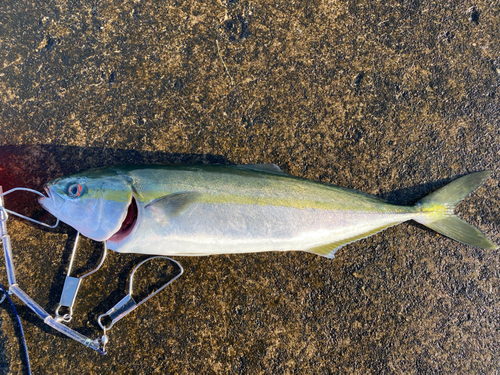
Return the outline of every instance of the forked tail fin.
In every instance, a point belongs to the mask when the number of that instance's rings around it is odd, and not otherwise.
[[[423,212],[429,212],[429,215],[424,215],[414,220],[432,229],[437,232],[460,242],[480,248],[487,249],[496,249],[499,247],[490,240],[481,232],[473,226],[460,219],[453,213],[456,205],[484,182],[490,175],[492,171],[484,171],[470,174],[462,177],[441,188],[425,197],[420,201],[417,204]]]

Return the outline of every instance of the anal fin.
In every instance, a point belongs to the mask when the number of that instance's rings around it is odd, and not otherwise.
[[[333,258],[337,250],[346,245],[364,238],[368,237],[377,233],[389,227],[399,224],[398,222],[384,225],[368,231],[355,236],[336,241],[328,244],[322,245],[308,249],[305,251],[312,253],[323,256],[329,258]]]

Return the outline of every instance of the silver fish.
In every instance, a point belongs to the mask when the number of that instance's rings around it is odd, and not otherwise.
[[[40,202],[45,209],[89,238],[99,241],[106,241],[109,248],[118,252],[166,255],[201,255],[274,251],[300,250],[330,257],[342,246],[374,234],[384,229],[408,220],[414,220],[444,235],[466,244],[486,249],[496,249],[497,245],[478,230],[455,216],[453,212],[457,203],[471,193],[489,177],[490,171],[472,173],[456,180],[429,195],[412,206],[401,206],[388,203],[376,197],[353,190],[317,182],[288,175],[272,164],[258,165],[220,166],[129,166],[110,167],[88,171],[55,180],[47,185],[48,198],[40,198]]]

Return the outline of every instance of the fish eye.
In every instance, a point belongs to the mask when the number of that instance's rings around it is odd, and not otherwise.
[[[75,198],[80,196],[82,192],[82,186],[79,184],[72,184],[68,187],[67,191],[67,195],[71,198]]]

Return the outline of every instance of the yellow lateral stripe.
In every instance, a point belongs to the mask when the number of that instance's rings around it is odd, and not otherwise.
[[[197,195],[196,202],[219,204],[261,205],[280,206],[301,209],[305,209],[310,208],[315,209],[375,212],[402,213],[416,212],[419,210],[411,206],[398,206],[376,201],[366,202],[358,202],[348,200],[340,201],[323,201],[306,199],[286,198],[262,197],[240,195],[240,196],[225,194],[208,194],[206,193]],[[148,203],[153,200],[171,194],[164,192],[152,192],[143,192],[139,198],[142,203]]]

